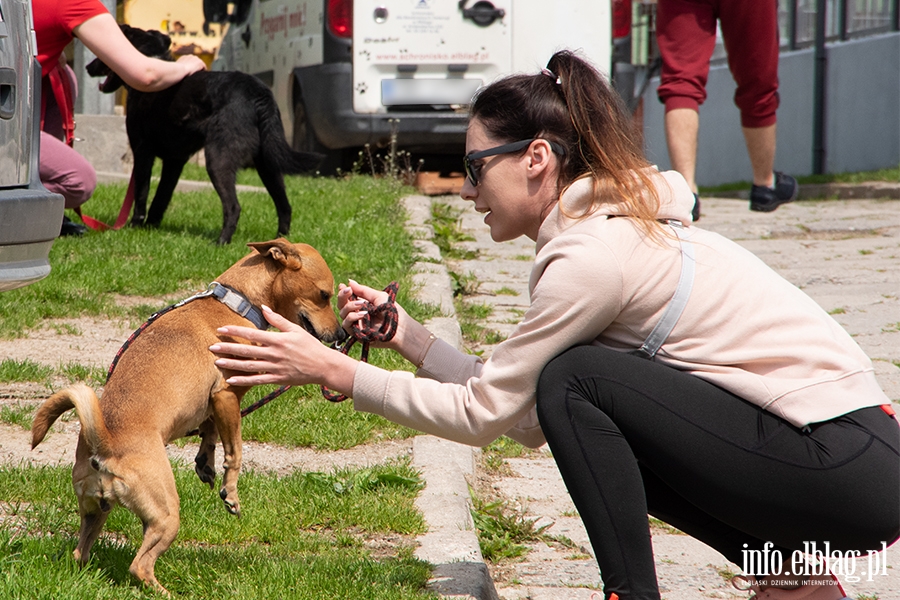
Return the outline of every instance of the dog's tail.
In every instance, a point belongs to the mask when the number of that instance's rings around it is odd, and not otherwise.
[[[279,111],[271,111],[272,106],[263,106],[264,103],[257,103],[258,109],[260,144],[260,150],[263,160],[267,163],[276,167],[282,174],[295,174],[314,173],[325,157],[321,154],[306,152],[299,152],[292,149],[285,137]]]
[[[83,384],[76,384],[54,394],[41,405],[35,415],[32,425],[32,450],[44,439],[51,425],[58,419],[61,414],[75,407],[82,427],[82,433],[92,453],[105,448],[109,435],[103,419],[99,404],[99,400],[91,388]]]

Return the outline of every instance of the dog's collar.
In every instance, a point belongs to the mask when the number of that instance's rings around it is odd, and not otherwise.
[[[237,314],[251,321],[259,330],[266,330],[269,326],[260,309],[256,308],[244,295],[229,287],[217,282],[212,282],[207,290],[206,294],[214,297],[227,306]]]

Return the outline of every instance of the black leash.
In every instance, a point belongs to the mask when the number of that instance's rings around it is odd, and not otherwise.
[[[399,284],[395,281],[389,284],[384,290],[388,295],[388,300],[377,307],[366,301],[364,307],[368,314],[352,325],[351,336],[342,347],[333,344],[332,348],[346,355],[354,344],[358,341],[362,343],[360,360],[368,363],[369,347],[372,342],[381,342],[390,341],[396,333],[399,317],[395,302]],[[347,396],[330,390],[324,386],[320,386],[323,396],[328,400],[336,403],[346,400]],[[373,318],[380,315],[384,317],[380,326],[376,327],[372,325]],[[357,296],[353,295],[350,300],[356,300]]]
[[[361,361],[368,362],[370,342],[391,340],[396,333],[399,318],[395,303],[398,286],[396,281],[388,285],[385,289],[389,297],[387,301],[377,307],[366,301],[364,307],[368,314],[352,325],[351,338],[341,347],[335,345],[331,347],[347,355],[351,347],[358,341],[362,342]],[[199,298],[214,297],[261,329],[265,328],[254,317],[259,310],[249,304],[243,296],[227,287],[214,282],[204,291],[163,309],[155,313],[129,336],[117,352],[108,370],[106,382],[108,382],[120,358],[137,337],[154,322],[167,313]],[[288,391],[293,386],[282,386],[251,405],[241,410],[241,418],[245,417]],[[328,400],[335,403],[345,401],[348,396],[331,391],[324,386],[320,386],[323,396]],[[372,326],[373,317],[383,315],[382,324],[376,328]],[[199,428],[186,433],[184,437],[199,435]],[[238,306],[235,301],[237,296],[243,300]],[[357,296],[351,296],[354,301]]]
[[[206,290],[163,309],[153,314],[137,329],[130,335],[117,352],[108,370],[106,381],[107,384],[120,358],[137,337],[154,322],[167,313],[200,298],[213,297],[220,301],[241,316],[248,319],[258,328],[263,330],[267,328],[267,324],[260,310],[252,305],[242,294],[214,281]],[[286,392],[292,386],[283,386],[241,411],[241,418],[253,412]],[[199,428],[189,432],[185,436],[199,435]]]

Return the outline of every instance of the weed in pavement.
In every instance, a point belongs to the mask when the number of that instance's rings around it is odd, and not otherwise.
[[[460,242],[473,241],[473,237],[463,232],[460,223],[460,217],[462,210],[453,208],[446,203],[432,203],[430,224],[434,230],[434,236],[433,240],[440,250],[442,255],[446,259],[453,259],[472,260],[478,257],[478,252],[474,250],[466,250],[456,247]]]
[[[472,514],[478,534],[480,548],[485,559],[495,564],[521,557],[528,552],[527,544],[537,542],[560,545],[567,548],[577,548],[569,538],[544,533],[553,523],[537,524],[537,520],[526,517],[524,511],[511,506],[508,502],[500,500],[488,501],[481,499],[477,493],[470,489],[473,501]]]

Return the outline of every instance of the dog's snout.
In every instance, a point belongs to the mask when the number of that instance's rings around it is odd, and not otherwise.
[[[347,339],[348,335],[346,331],[342,327],[338,327],[334,333],[333,338],[335,338],[329,341],[340,343]]]

